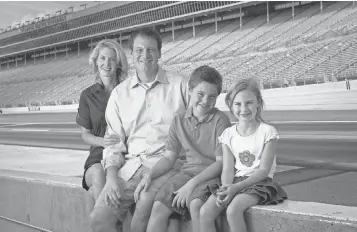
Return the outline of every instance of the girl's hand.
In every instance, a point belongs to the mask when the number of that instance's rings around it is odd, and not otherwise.
[[[216,198],[216,205],[219,207],[224,207],[223,202],[222,204],[222,200],[227,196],[223,196],[217,195]]]
[[[219,206],[224,206],[226,207],[236,195],[239,191],[237,185],[233,184],[228,184],[226,185],[222,185],[217,191],[217,197],[216,204]]]
[[[178,190],[173,193],[177,195],[173,198],[172,207],[175,207],[175,204],[177,208],[183,207],[181,208],[183,208],[188,205],[188,200],[193,191],[193,190],[195,186],[189,182],[188,182]]]

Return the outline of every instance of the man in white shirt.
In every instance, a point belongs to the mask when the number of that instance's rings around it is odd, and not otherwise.
[[[115,232],[117,219],[123,222],[128,210],[135,204],[133,195],[137,185],[143,177],[164,154],[164,141],[168,135],[169,127],[176,112],[184,110],[188,107],[188,89],[187,85],[188,79],[177,74],[165,71],[158,65],[158,61],[161,56],[161,50],[162,42],[159,34],[152,29],[146,28],[135,32],[131,35],[129,44],[137,72],[118,85],[111,93],[106,110],[107,129],[106,138],[116,138],[119,142],[115,144],[108,144],[103,152],[104,165],[107,179],[106,184],[96,203],[95,207],[90,217],[91,225],[95,232]],[[140,231],[145,232],[156,192],[175,172],[174,170],[154,180],[148,191],[142,191],[133,216],[131,227],[132,232]]]

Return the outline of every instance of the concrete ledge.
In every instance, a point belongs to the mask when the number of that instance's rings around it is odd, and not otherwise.
[[[263,231],[301,231],[332,232],[343,231],[348,232],[357,231],[357,210],[355,207],[351,207],[310,202],[285,201],[283,204],[275,206],[255,206],[248,210],[246,214],[249,228],[254,232]]]
[[[0,194],[0,216],[28,224],[51,231],[66,232],[86,232],[91,231],[85,209],[84,191],[81,188],[80,183],[81,179],[77,178],[58,176],[54,176],[27,172],[0,170],[0,183],[1,187]],[[0,229],[6,219],[0,218]]]
[[[91,231],[85,207],[84,192],[80,185],[81,179],[77,177],[68,177],[9,170],[0,170],[0,229],[7,231],[44,231],[67,232],[86,232]],[[246,211],[245,216],[250,232],[272,231],[287,232],[315,231],[334,232],[338,231],[345,232],[353,232],[357,231],[357,207],[351,207],[308,202],[287,201],[282,204],[274,206],[255,206]],[[181,231],[190,232],[190,222],[186,221],[181,223]]]

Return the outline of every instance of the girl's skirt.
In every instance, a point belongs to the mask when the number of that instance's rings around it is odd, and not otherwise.
[[[270,179],[269,177],[264,180],[245,188],[241,190],[238,194],[255,194],[259,196],[260,200],[259,204],[262,205],[266,205],[282,203],[286,198],[287,200],[287,195],[283,188],[280,187],[278,183],[271,178]],[[218,184],[212,184],[207,187],[209,188],[211,193],[216,195],[218,189],[219,189],[220,185]],[[233,183],[237,183],[249,178],[246,176],[242,177],[236,177],[234,178]]]

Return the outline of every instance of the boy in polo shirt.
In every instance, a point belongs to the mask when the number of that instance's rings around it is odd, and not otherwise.
[[[166,173],[172,169],[182,149],[186,152],[186,161],[183,165],[179,173],[175,175],[163,185],[156,195],[147,230],[148,232],[155,231],[167,231],[168,221],[169,216],[175,212],[182,215],[187,214],[189,209],[192,219],[193,231],[199,231],[199,214],[200,208],[210,195],[207,185],[220,181],[219,177],[222,169],[222,148],[217,139],[225,129],[231,125],[227,116],[222,112],[215,108],[216,100],[222,89],[222,78],[218,71],[208,66],[204,65],[194,70],[189,81],[190,106],[187,111],[176,114],[171,124],[169,131],[169,135],[165,143],[165,155],[140,182],[134,194],[135,202],[139,199],[140,193],[144,188],[144,192],[149,188],[151,181]]]

